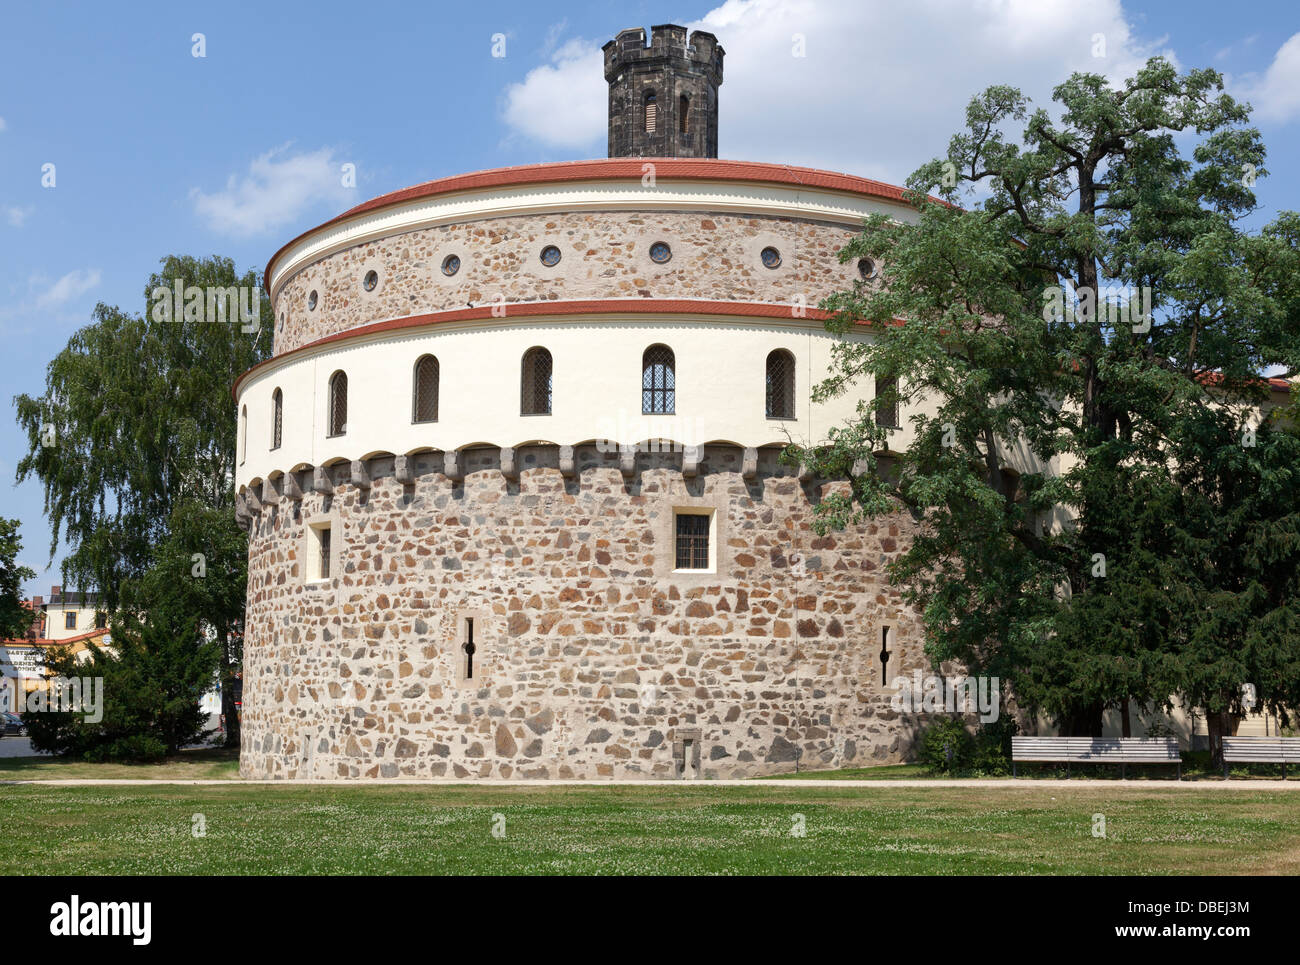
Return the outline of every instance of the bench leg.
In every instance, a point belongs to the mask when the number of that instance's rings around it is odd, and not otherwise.
[[[1067,760],[1067,779],[1071,778],[1071,763]]]
[[[1223,775],[1225,780],[1229,779],[1229,765],[1225,757],[1223,764]]]
[[[1287,774],[1286,763],[1282,761],[1282,779],[1285,781],[1287,778]]]
[[[1017,776],[1017,766],[1015,761],[1013,759],[1013,778]]]
[[[1181,782],[1181,759],[1177,766],[1177,780]]]

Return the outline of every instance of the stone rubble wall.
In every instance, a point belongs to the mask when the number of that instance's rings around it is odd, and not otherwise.
[[[630,212],[575,212],[493,218],[415,230],[351,247],[323,258],[291,276],[276,296],[274,353],[278,355],[324,337],[386,319],[478,306],[504,299],[505,303],[622,298],[671,298],[801,304],[814,308],[823,297],[848,287],[859,278],[856,264],[841,265],[835,255],[857,232],[842,225],[788,217],[634,211]],[[673,254],[666,264],[650,260],[649,247],[659,240],[669,243]],[[781,265],[773,270],[762,265],[759,252],[769,244],[781,251]],[[552,269],[541,264],[540,250],[553,243],[562,251],[561,262]],[[440,268],[449,254],[460,257],[460,271],[448,278]],[[373,269],[379,278],[375,291],[365,292],[362,279]],[[308,309],[310,292],[317,291],[316,308]]]
[[[880,626],[891,623],[901,674],[925,667],[920,621],[883,577],[885,564],[907,546],[917,524],[904,512],[819,538],[812,529],[814,502],[845,482],[799,481],[765,449],[752,479],[742,475],[740,450],[710,445],[696,476],[683,477],[678,454],[641,455],[636,476],[625,479],[616,454],[579,446],[573,478],[561,475],[555,447],[537,446],[521,453],[517,480],[502,476],[497,448],[465,451],[464,479],[448,479],[440,452],[411,457],[413,486],[397,482],[392,457],[370,460],[368,491],[351,486],[346,463],[330,469],[335,491],[268,500],[252,518],[240,775],[246,778],[678,778],[694,749],[701,778],[737,778],[819,768],[899,762],[909,754],[918,724],[895,713],[879,677]],[[671,574],[673,507],[703,502],[718,506],[720,558],[716,575]],[[305,526],[328,516],[339,520],[338,569],[324,586],[304,586]],[[458,630],[466,613],[476,615],[479,679],[460,684],[456,665]]]

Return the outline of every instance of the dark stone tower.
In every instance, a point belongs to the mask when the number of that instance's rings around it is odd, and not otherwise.
[[[686,28],[674,25],[652,26],[650,46],[646,46],[644,28],[625,29],[603,47],[604,73],[609,86],[608,153],[610,157],[686,157],[717,158],[718,154],[718,88],[721,84],[724,52],[713,34],[697,30],[687,38]]]

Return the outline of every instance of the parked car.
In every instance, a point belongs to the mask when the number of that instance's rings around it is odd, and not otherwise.
[[[3,712],[3,727],[2,736],[26,736],[27,732],[26,726],[19,715],[8,712]]]

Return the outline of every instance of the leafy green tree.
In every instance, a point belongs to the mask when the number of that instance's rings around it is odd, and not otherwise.
[[[258,276],[252,271],[239,275],[230,259],[169,256],[145,286],[146,311],[139,316],[100,303],[94,311],[94,323],[78,331],[47,367],[45,392],[40,397],[16,396],[18,421],[28,434],[29,452],[18,464],[18,481],[35,476],[44,485],[45,509],[52,525],[51,558],[61,540],[71,548],[63,566],[64,583],[99,589],[108,608],[147,606],[139,588],[162,561],[177,580],[202,581],[190,601],[226,649],[222,676],[233,674],[241,658],[243,595],[227,591],[246,582],[246,542],[233,520],[237,419],[229,388],[237,376],[270,355],[273,326],[269,303],[258,300],[256,327],[239,319],[237,288],[257,290]],[[158,291],[173,292],[177,281],[216,294],[215,302],[183,300],[160,313]],[[206,576],[199,578],[164,554],[205,555]],[[230,743],[238,742],[236,717],[225,679]]]
[[[1160,519],[1181,501],[1169,460],[1209,455],[1170,444],[1209,411],[1226,411],[1238,426],[1267,399],[1258,374],[1269,366],[1299,372],[1297,216],[1288,212],[1254,235],[1239,224],[1254,209],[1253,178],[1263,176],[1264,147],[1245,107],[1226,95],[1215,71],[1179,72],[1157,57],[1117,88],[1098,75],[1076,74],[1054,90],[1057,118],[1010,87],[992,87],[970,102],[966,129],[952,138],[947,156],[924,165],[908,181],[915,224],[874,216],[842,253],[844,260],[869,257],[883,265],[881,285],[861,283],[826,300],[832,332],[847,333],[865,319],[874,337],[839,342],[831,375],[813,393],[818,402],[903,372],[896,396],[905,404],[928,400],[938,411],[911,410],[914,439],[886,474],[871,456],[890,447],[894,431],[877,424],[876,411],[895,402],[891,392],[859,403],[856,416],[811,451],[790,453],[824,473],[848,473],[852,491],[822,501],[818,526],[824,530],[905,505],[926,525],[889,573],[924,614],[930,655],[1012,680],[1021,705],[1056,716],[1066,733],[1098,734],[1103,710],[1133,701],[1163,701],[1188,670],[1172,608],[1189,604],[1164,588],[1181,582],[1183,562],[1168,554],[1190,537]],[[1111,283],[1130,289],[1124,312],[1096,309]],[[1048,469],[1015,476],[1011,467],[1033,462]],[[1194,135],[1199,137],[1187,159],[1179,146]],[[1225,650],[1241,645],[1240,635],[1218,641]]]
[[[0,639],[19,638],[25,636],[33,621],[33,613],[23,606],[23,583],[35,577],[34,571],[17,563],[17,557],[22,548],[18,520],[0,518]]]

